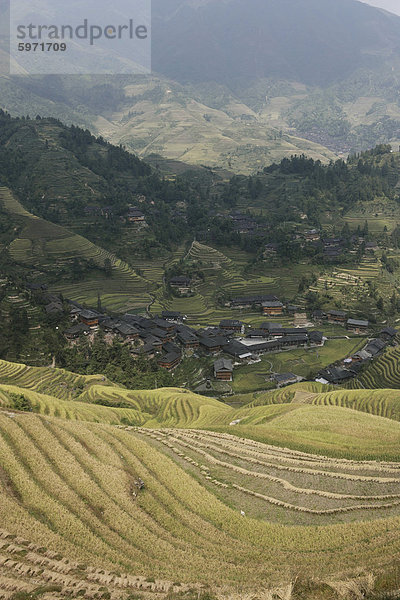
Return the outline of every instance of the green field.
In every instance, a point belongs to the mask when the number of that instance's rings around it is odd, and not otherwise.
[[[319,370],[361,349],[365,344],[365,338],[329,339],[323,347],[306,349],[302,348],[273,354],[268,354],[261,357],[261,362],[241,367],[235,372],[232,387],[235,393],[242,393],[268,389],[268,384],[271,374],[291,372],[299,376],[307,378],[311,372],[314,376]]]

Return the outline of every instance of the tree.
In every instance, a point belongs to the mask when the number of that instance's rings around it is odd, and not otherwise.
[[[104,261],[104,270],[107,278],[110,278],[112,275],[112,267],[111,260],[107,257]]]

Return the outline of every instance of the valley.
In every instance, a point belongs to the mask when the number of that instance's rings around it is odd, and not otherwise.
[[[128,75],[135,57],[130,49],[123,57],[111,44],[76,44],[78,60],[65,53],[62,73],[31,76],[13,59],[19,75],[0,72],[0,600],[398,600],[400,596],[400,56],[400,16],[373,6],[390,1],[314,0],[152,0],[152,74]],[[19,11],[30,19],[65,20],[84,5],[75,0],[61,8],[46,0],[35,3],[19,0]],[[132,3],[122,0],[109,6],[90,0],[84,6],[96,17],[114,20],[132,11]],[[0,60],[8,61],[7,36],[0,30]],[[0,2],[0,24],[7,24],[7,6]],[[102,65],[116,74],[93,75]]]

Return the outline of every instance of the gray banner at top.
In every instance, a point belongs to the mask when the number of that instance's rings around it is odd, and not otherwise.
[[[13,74],[25,73],[30,74],[143,74],[151,72],[151,0],[115,0],[111,3],[107,0],[71,0],[67,3],[63,0],[10,0],[9,56],[10,54],[9,71]]]

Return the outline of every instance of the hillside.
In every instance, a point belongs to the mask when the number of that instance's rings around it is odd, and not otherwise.
[[[180,598],[241,598],[243,586],[258,598],[260,593],[290,594],[305,600],[311,598],[351,598],[342,590],[352,589],[368,595],[394,590],[396,575],[392,558],[398,551],[399,505],[400,396],[396,391],[389,402],[398,408],[382,415],[382,403],[368,402],[370,414],[365,414],[361,392],[352,409],[342,407],[345,390],[323,392],[323,386],[306,384],[271,393],[260,399],[264,404],[236,409],[180,389],[163,389],[150,392],[125,390],[96,377],[80,377],[62,370],[30,368],[2,361],[0,368],[0,507],[0,591],[6,599],[13,593],[51,594],[52,599],[72,596],[124,598],[134,592],[135,597]],[[325,398],[330,406],[307,404]],[[374,544],[365,543],[373,531]]]
[[[234,0],[224,3],[154,2],[153,74],[149,76],[69,76],[0,77],[0,106],[15,115],[50,116],[87,128],[116,144],[123,143],[132,151],[143,157],[156,153],[168,158],[194,164],[233,169],[237,172],[250,173],[292,154],[304,152],[309,156],[326,162],[336,156],[347,156],[348,152],[364,150],[378,143],[400,144],[400,115],[397,90],[399,73],[398,38],[400,18],[354,0],[339,0],[332,9],[332,2],[315,0],[253,1],[251,11],[243,0]]]
[[[383,145],[357,156],[325,166],[303,156],[294,156],[259,172],[257,177],[231,176],[229,172],[202,168],[191,170],[179,165],[180,175],[165,174],[166,164],[152,155],[152,167],[120,147],[114,146],[77,127],[68,127],[53,119],[14,119],[2,112],[0,137],[1,219],[1,258],[4,272],[25,281],[47,285],[51,291],[94,308],[101,302],[103,308],[113,312],[143,311],[150,307],[155,314],[172,309],[187,314],[194,325],[211,325],[233,315],[228,301],[237,296],[273,294],[311,310],[315,307],[342,307],[356,315],[377,320],[384,315],[395,316],[397,309],[393,286],[399,266],[399,241],[396,220],[400,215],[397,198],[400,167],[400,154]],[[194,280],[192,293],[178,297],[168,286],[169,277],[187,275]],[[328,247],[331,236],[339,234],[337,254],[332,261]],[[317,242],[306,243],[306,231],[317,227]],[[259,325],[262,317],[258,311],[248,315],[249,324]],[[373,253],[367,252],[365,244],[374,240],[378,244]],[[139,216],[140,224],[129,216],[132,209]]]
[[[0,361],[0,403],[13,408],[16,395],[21,394],[27,399],[35,412],[73,420],[101,422],[151,428],[180,428],[213,429],[256,439],[262,442],[306,452],[318,453],[345,458],[398,460],[398,443],[400,394],[396,391],[380,390],[348,391],[322,387],[318,384],[306,383],[257,395],[257,400],[236,409],[214,399],[198,395],[182,388],[166,388],[155,390],[129,390],[102,380],[95,376],[79,376],[60,369],[28,367],[24,365]],[[385,430],[385,440],[379,435]]]
[[[273,0],[253,0],[251,10],[243,0],[230,0],[222,5],[215,0],[201,3],[193,3],[189,0],[166,2],[159,0],[155,5],[155,17],[153,25],[153,69],[179,81],[213,81],[228,84],[233,80],[253,80],[271,76],[284,80],[295,80],[301,83],[325,85],[344,78],[361,67],[384,63],[386,59],[398,58],[397,42],[400,25],[400,20],[397,16],[377,10],[359,2],[344,0],[337,0],[333,11],[330,0],[284,0],[278,3]],[[165,5],[160,16],[157,8],[160,4]]]

